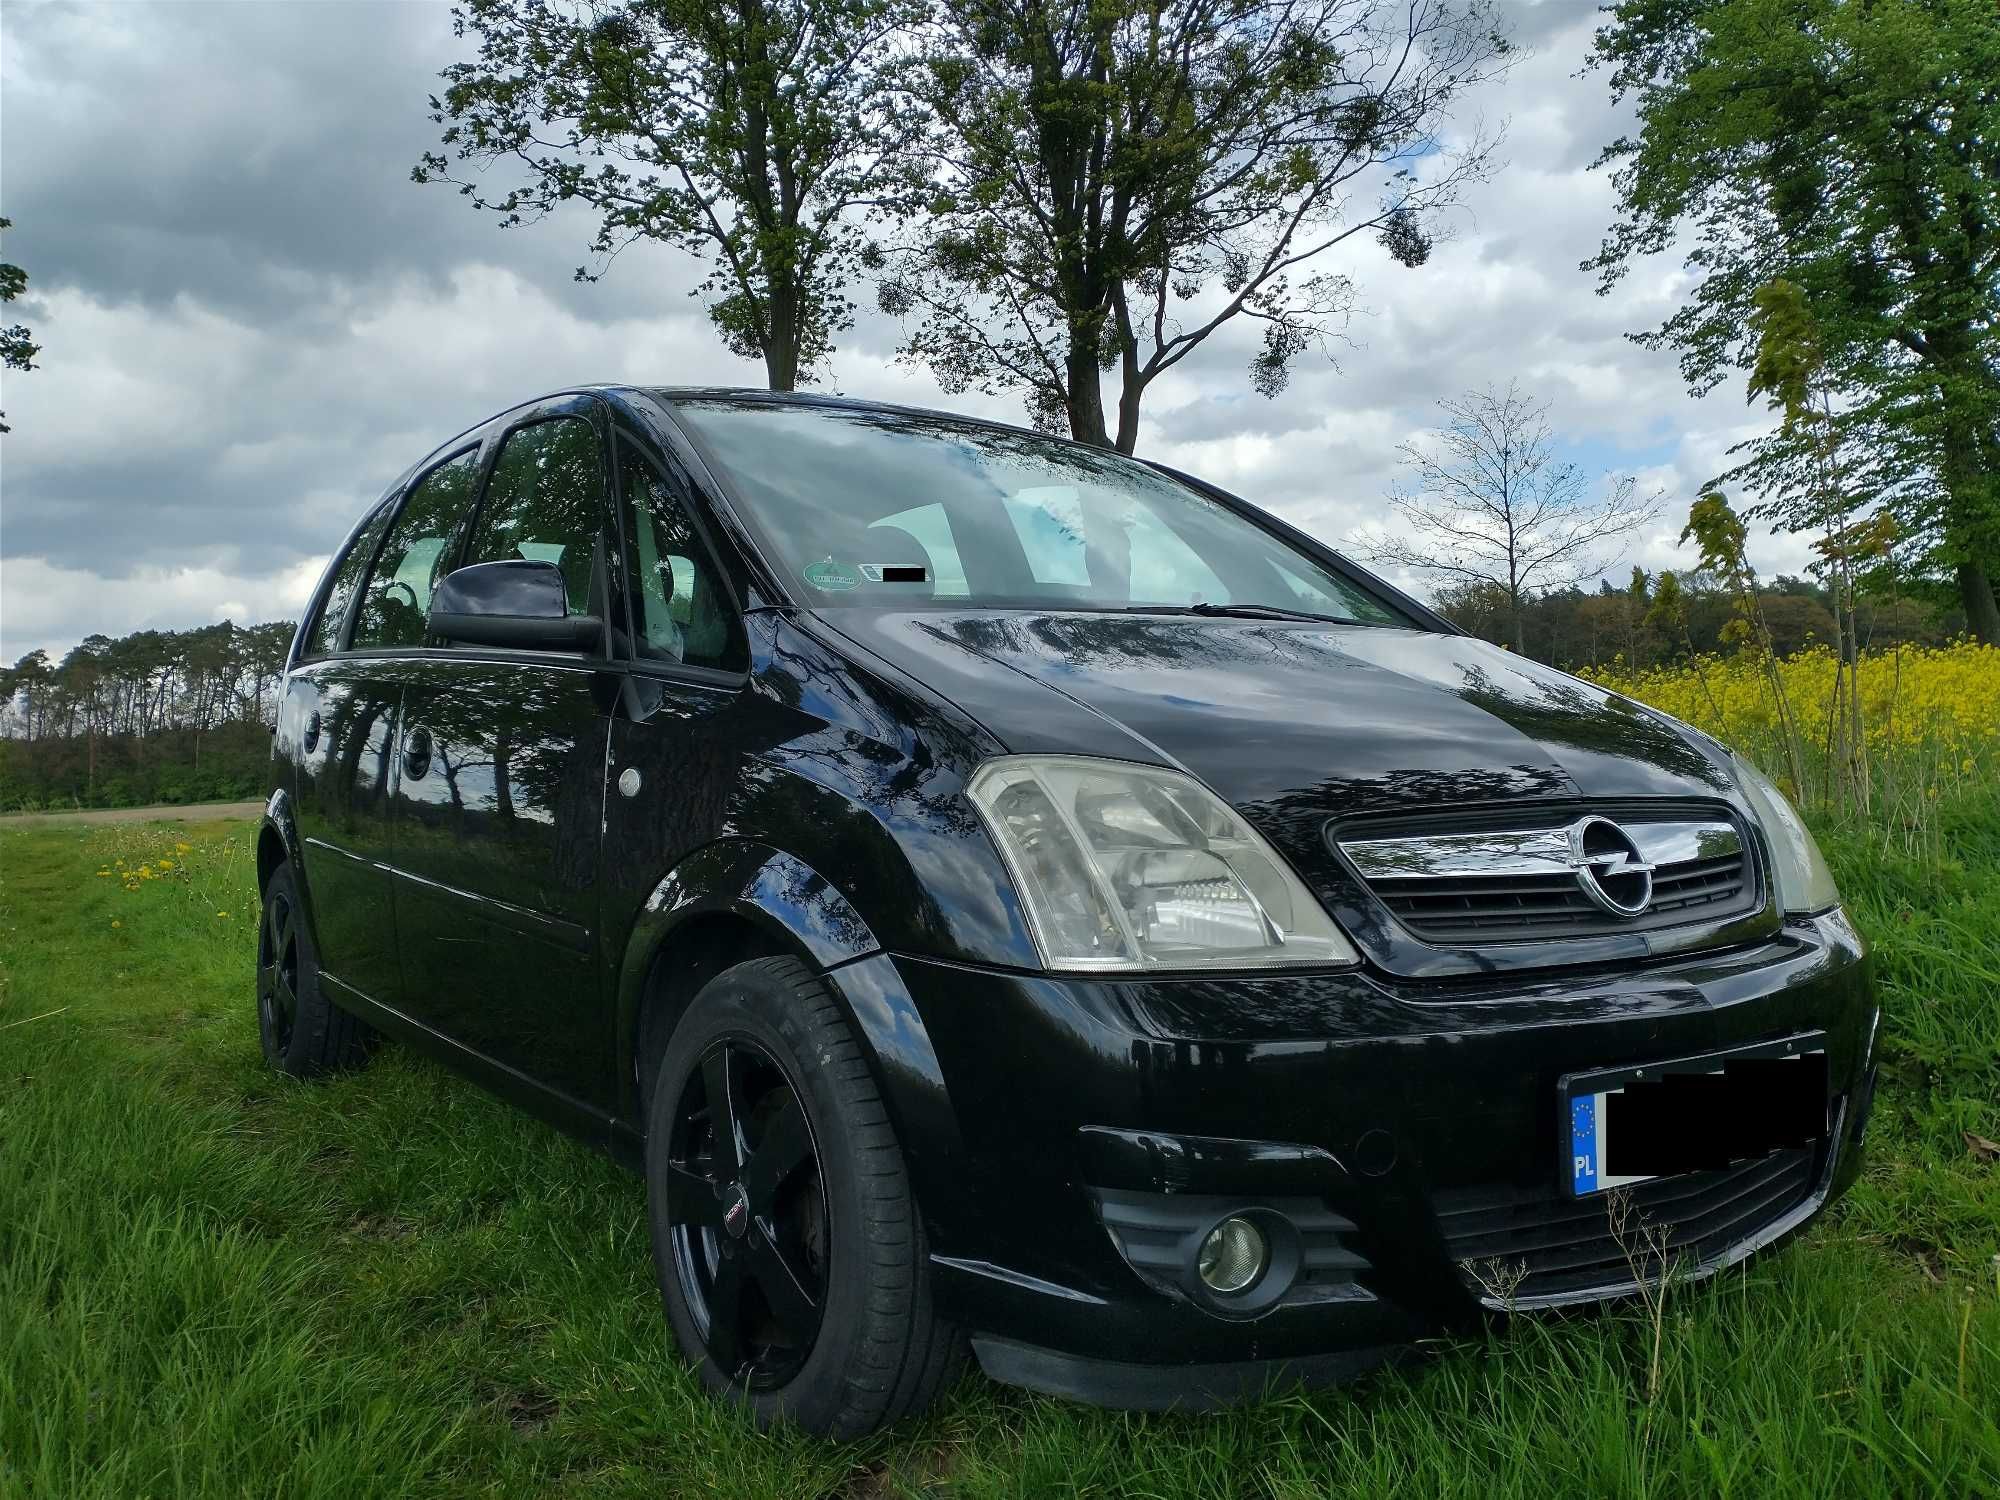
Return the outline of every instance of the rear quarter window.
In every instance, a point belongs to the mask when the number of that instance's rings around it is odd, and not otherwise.
[[[306,636],[302,654],[307,658],[323,657],[337,650],[348,611],[392,509],[384,504],[375,512],[355,535],[351,544],[334,566],[332,579]]]

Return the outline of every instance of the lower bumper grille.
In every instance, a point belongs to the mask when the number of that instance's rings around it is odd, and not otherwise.
[[[1513,1189],[1452,1189],[1437,1195],[1436,1206],[1446,1241],[1469,1289],[1497,1301],[1585,1292],[1660,1274],[1662,1259],[1693,1267],[1712,1261],[1794,1209],[1812,1191],[1814,1151],[1798,1148],[1718,1171],[1664,1178],[1584,1199]],[[1627,1208],[1622,1225],[1613,1216],[1621,1195]]]

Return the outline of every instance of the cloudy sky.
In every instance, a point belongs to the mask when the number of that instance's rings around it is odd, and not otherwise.
[[[598,285],[572,282],[593,228],[585,214],[503,232],[449,191],[412,185],[409,167],[436,139],[424,105],[438,69],[459,55],[446,5],[422,3],[7,3],[0,10],[0,214],[14,219],[3,253],[31,273],[30,296],[10,308],[44,343],[43,368],[7,377],[1,404],[14,431],[0,442],[0,662],[41,646],[58,655],[85,634],[295,615],[337,541],[381,486],[443,437],[532,393],[579,381],[761,383],[762,370],[723,351],[688,289],[697,278],[684,258],[661,248],[629,250]],[[1600,73],[1579,78],[1595,18],[1582,0],[1511,7],[1515,36],[1532,50],[1506,82],[1467,104],[1462,126],[1505,124],[1507,168],[1467,200],[1452,239],[1419,271],[1398,267],[1372,244],[1342,254],[1366,307],[1336,368],[1310,354],[1274,403],[1248,392],[1252,330],[1218,336],[1149,392],[1141,451],[1217,481],[1337,543],[1380,515],[1400,442],[1432,425],[1436,397],[1512,378],[1546,400],[1567,451],[1593,471],[1626,470],[1670,495],[1660,521],[1625,560],[1672,567],[1685,502],[1759,420],[1733,388],[1690,401],[1670,357],[1644,353],[1620,335],[1658,322],[1685,283],[1672,259],[1642,269],[1606,299],[1577,265],[1596,249],[1611,212],[1610,184],[1587,164],[1624,125]],[[897,326],[874,315],[845,337],[827,383],[847,393],[1020,416],[1016,402],[942,397],[925,374],[896,365]],[[1798,568],[1804,550],[1789,538],[1764,538],[1752,556],[1766,571]]]

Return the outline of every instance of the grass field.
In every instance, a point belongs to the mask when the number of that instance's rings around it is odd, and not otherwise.
[[[1135,1417],[1073,1408],[965,1379],[923,1423],[853,1449],[759,1435],[705,1402],[665,1346],[636,1179],[403,1049],[386,1048],[367,1072],[308,1087],[266,1073],[258,1055],[249,981],[255,921],[248,825],[0,828],[0,1496],[555,1496],[1795,1495],[1965,1496],[2000,1493],[2000,1166],[1977,1145],[2000,1137],[2000,798],[1989,783],[1955,792],[1935,808],[1942,858],[1912,865],[1861,833],[1831,837],[1828,852],[1880,960],[1887,1056],[1866,1177],[1837,1213],[1782,1253],[1704,1285],[1668,1289],[1653,1386],[1653,1331],[1640,1308],[1512,1328],[1353,1388],[1208,1417]]]

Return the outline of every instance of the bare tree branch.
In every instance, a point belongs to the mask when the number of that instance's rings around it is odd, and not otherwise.
[[[1559,590],[1604,572],[1614,559],[1617,544],[1652,519],[1665,495],[1662,490],[1641,496],[1635,476],[1609,475],[1597,497],[1579,465],[1558,458],[1545,402],[1539,404],[1512,382],[1503,392],[1492,387],[1438,402],[1448,420],[1425,441],[1401,446],[1410,481],[1390,490],[1388,504],[1407,530],[1368,537],[1356,548],[1370,560],[1498,589],[1506,599],[1513,649],[1524,651],[1524,604],[1534,595]]]

